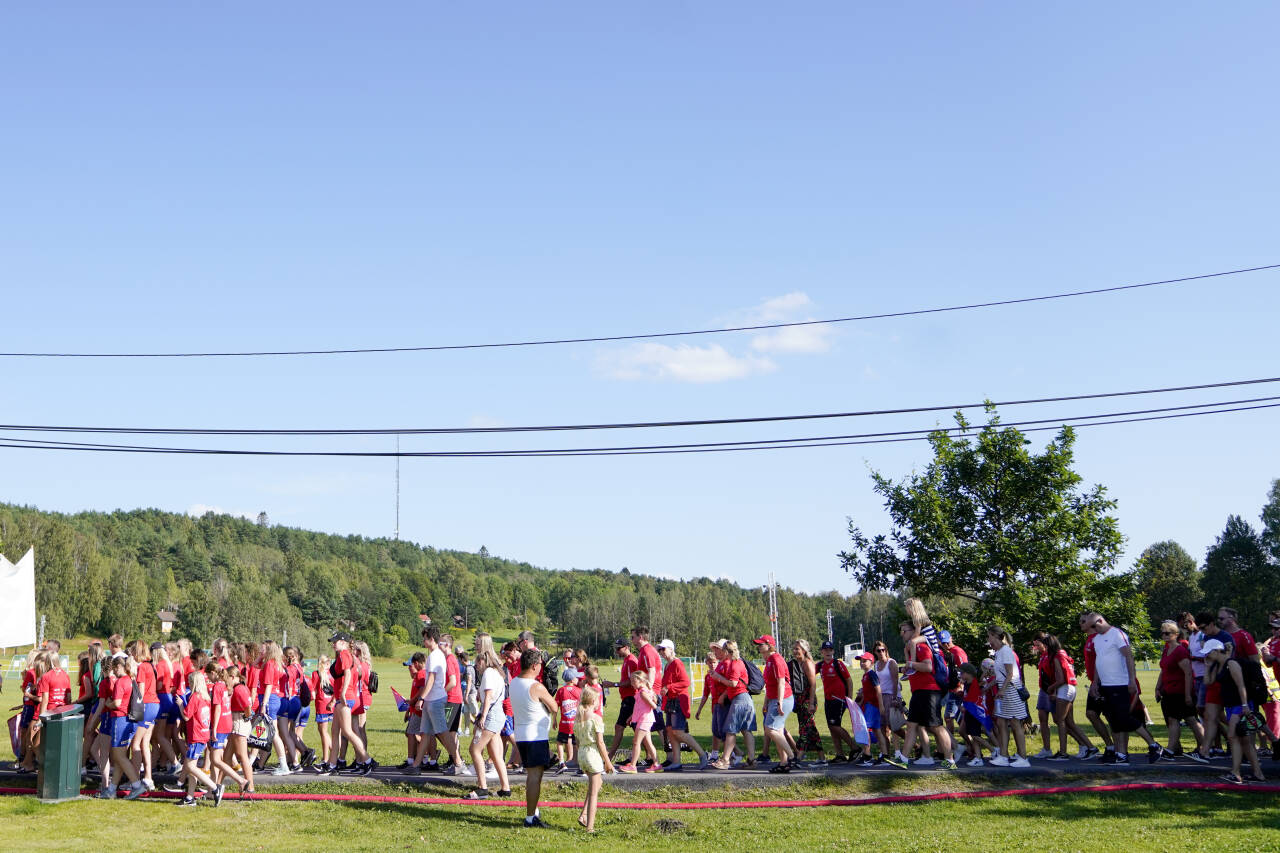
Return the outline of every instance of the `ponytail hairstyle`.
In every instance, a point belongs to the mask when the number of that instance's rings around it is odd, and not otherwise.
[[[1053,634],[1045,634],[1043,642],[1050,658],[1055,658],[1063,651],[1063,647],[1058,637]]]
[[[331,659],[326,655],[322,653],[319,657],[317,663],[317,671],[320,675],[320,683],[321,687],[330,686],[332,682],[332,678],[329,665]]]
[[[738,644],[734,641],[730,640],[725,643],[723,647],[725,652],[729,654],[731,660],[741,660],[741,656]]]
[[[1008,645],[1012,645],[1012,638],[1008,632],[1002,627],[998,625],[992,624],[987,626],[986,631],[989,638],[992,637],[996,638],[1001,644]]]
[[[228,641],[223,638],[217,638],[213,643],[211,649],[211,656],[216,660],[227,657],[228,647]]]

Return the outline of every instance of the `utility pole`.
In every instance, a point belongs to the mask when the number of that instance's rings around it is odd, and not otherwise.
[[[37,648],[42,648],[44,644],[46,616],[41,613]]]
[[[827,628],[828,636],[828,641],[834,643],[833,618],[832,610],[829,607],[826,611]]]
[[[779,635],[779,623],[777,603],[776,586],[774,573],[771,572],[769,576],[769,583],[767,587],[768,596],[769,618],[772,632],[776,640],[781,644],[781,639]]]

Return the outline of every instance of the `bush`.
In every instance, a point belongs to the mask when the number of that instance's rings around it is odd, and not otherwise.
[[[398,624],[392,626],[389,633],[397,641],[402,644],[405,644],[409,642],[409,634],[407,630],[404,626]]]

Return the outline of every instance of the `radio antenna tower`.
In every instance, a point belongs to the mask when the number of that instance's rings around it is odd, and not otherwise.
[[[395,532],[394,537],[397,542],[399,540],[400,526],[400,435],[396,434],[396,460],[395,483]]]

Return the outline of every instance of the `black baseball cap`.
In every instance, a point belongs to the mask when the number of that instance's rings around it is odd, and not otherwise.
[[[328,642],[331,643],[341,640],[350,643],[352,639],[351,635],[344,631],[338,631],[328,638]]]
[[[615,648],[629,647],[631,644],[630,639],[626,637],[622,637],[615,641]]]
[[[820,650],[834,650],[835,648],[834,644],[829,641],[825,641],[820,645]]]

